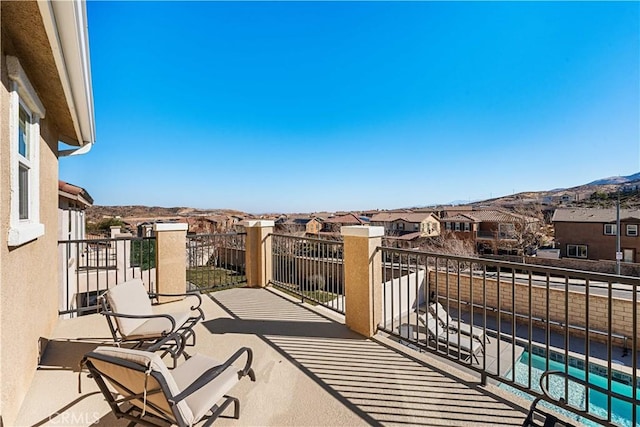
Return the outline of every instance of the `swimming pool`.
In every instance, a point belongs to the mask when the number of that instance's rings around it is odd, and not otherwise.
[[[585,386],[569,381],[568,402],[575,406],[584,408],[587,394],[589,398],[589,412],[593,414],[606,419],[608,405],[607,396],[603,393],[591,389],[587,391]],[[516,383],[528,386],[529,360],[531,360],[531,382],[533,390],[540,391],[539,384],[540,377],[545,370],[547,361],[544,356],[525,351],[514,366]],[[624,427],[629,427],[640,424],[640,406],[637,412],[636,424],[632,424],[632,404],[613,397],[611,403],[612,423]],[[564,379],[558,376],[549,376],[549,391],[553,397],[564,397],[564,390],[565,384]],[[626,396],[632,397],[632,386],[618,381],[612,381],[611,387],[614,392]],[[607,389],[608,378],[590,371],[589,376],[589,383]],[[585,379],[585,371],[576,366],[568,366],[570,376],[583,380]],[[549,360],[549,370],[565,371],[565,364],[554,360]],[[568,411],[561,411],[570,418],[578,420],[588,425],[597,425]],[[521,396],[532,399],[532,397],[520,391],[505,385],[504,387]],[[617,373],[616,377],[625,376],[625,374]],[[511,378],[511,371],[506,378]],[[636,396],[640,396],[639,388]],[[597,366],[598,370],[603,369]]]

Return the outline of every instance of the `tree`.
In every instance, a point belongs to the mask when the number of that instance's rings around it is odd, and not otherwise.
[[[113,226],[117,226],[121,227],[125,225],[122,219],[113,217],[111,218],[105,218],[100,221],[96,223],[91,222],[87,223],[86,228],[86,232],[94,234],[109,234],[110,228]]]
[[[515,241],[513,245],[518,252],[526,255],[533,254],[540,246],[544,246],[551,243],[553,236],[553,229],[547,215],[546,216],[539,204],[520,205],[514,209],[514,214],[513,228],[509,237]]]

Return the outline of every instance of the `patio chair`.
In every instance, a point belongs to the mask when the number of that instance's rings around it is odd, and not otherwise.
[[[464,351],[466,353],[479,365],[479,361],[476,354],[480,353],[484,354],[484,348],[482,344],[471,337],[460,334],[453,330],[442,327],[439,322],[434,316],[427,312],[419,316],[426,327],[428,332],[428,338],[438,343],[447,345],[449,349]]]
[[[240,404],[239,399],[226,395],[245,375],[255,382],[255,374],[252,368],[252,349],[243,347],[222,363],[205,355],[195,354],[170,372],[157,353],[123,348],[101,346],[83,356],[82,363],[89,371],[117,419],[124,418],[132,421],[131,425],[139,424],[150,426],[173,424],[180,426],[191,426],[206,419],[204,426],[210,426],[225,410],[229,405],[234,404],[234,418],[239,419]],[[246,361],[243,369],[239,369],[232,364],[246,354]]]
[[[566,406],[565,398],[555,399],[550,395],[546,385],[547,377],[551,375],[556,375],[568,377],[573,381],[581,383],[584,382],[569,376],[564,372],[560,371],[545,371],[540,378],[540,387],[543,393],[544,397],[537,397],[533,402],[530,407],[529,413],[523,423],[522,427],[575,427],[575,425],[565,420],[560,419],[559,417],[551,413],[545,408],[541,408],[538,404],[542,401],[548,402],[560,407]]]
[[[462,334],[474,337],[484,346],[485,340],[490,343],[488,336],[486,336],[483,328],[477,327],[464,322],[460,319],[456,319],[452,318],[439,301],[429,304],[429,311],[438,318],[445,326]]]
[[[100,300],[102,307],[101,314],[106,316],[113,339],[117,346],[124,342],[135,342],[134,348],[145,348],[150,351],[163,351],[163,355],[169,352],[174,360],[174,368],[177,359],[184,351],[185,345],[194,346],[196,341],[194,327],[199,321],[204,319],[204,313],[200,306],[202,302],[201,296],[197,293],[171,294],[147,293],[141,279],[132,279],[115,286],[101,295]],[[181,296],[197,298],[197,305],[192,305],[189,311],[185,311],[159,314],[154,315],[151,300],[161,296]]]

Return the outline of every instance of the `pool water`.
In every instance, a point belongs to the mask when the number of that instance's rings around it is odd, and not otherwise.
[[[569,381],[568,394],[568,403],[574,406],[585,409],[587,392],[589,397],[589,412],[602,418],[606,419],[608,405],[607,396],[603,393],[591,389],[587,390],[583,385]],[[541,391],[539,386],[541,374],[546,370],[547,361],[545,357],[525,351],[514,366],[516,383],[528,386],[529,360],[531,358],[531,385],[533,390]],[[636,424],[632,424],[632,404],[612,397],[611,402],[612,423],[624,427],[636,425],[640,425],[640,408],[638,406]],[[550,375],[548,390],[553,398],[564,397],[565,382],[563,377]],[[611,381],[612,391],[625,396],[632,397],[632,387],[616,381]],[[589,372],[589,383],[607,389],[608,378]],[[585,381],[585,371],[576,367],[569,366],[569,375]],[[565,371],[565,363],[549,360],[549,370]],[[588,425],[597,425],[568,411],[561,411],[570,418],[578,420]],[[518,390],[505,386],[520,396],[531,398],[530,396]],[[511,379],[511,371],[505,376]],[[636,396],[640,396],[640,389],[638,389]]]

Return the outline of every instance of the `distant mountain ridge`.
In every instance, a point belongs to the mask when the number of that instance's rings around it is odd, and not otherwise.
[[[624,184],[637,181],[640,181],[640,172],[634,174],[626,176],[616,176],[605,178],[591,182],[585,185],[597,185]]]

